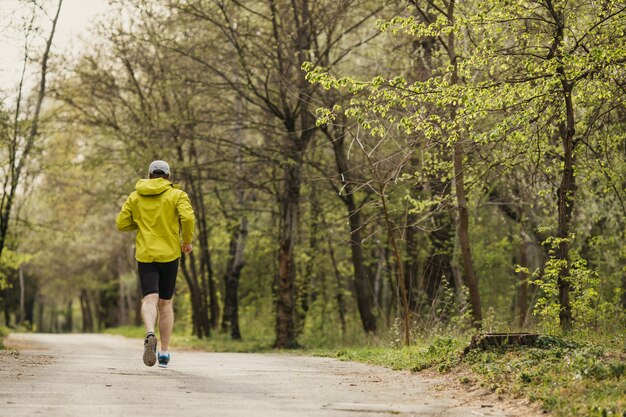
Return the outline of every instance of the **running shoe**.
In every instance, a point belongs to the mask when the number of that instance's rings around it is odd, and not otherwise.
[[[170,360],[170,355],[169,353],[163,354],[160,352],[159,351],[158,358],[158,363],[159,367],[163,368],[167,368]]]
[[[155,365],[157,359],[156,355],[157,339],[153,333],[148,333],[144,341],[144,348],[143,361],[145,365],[150,367]]]

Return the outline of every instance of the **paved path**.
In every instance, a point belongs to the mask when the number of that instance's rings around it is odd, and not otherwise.
[[[250,354],[183,352],[173,352],[170,368],[145,367],[142,362],[142,341],[115,336],[92,334],[86,335],[16,334],[9,337],[4,343],[20,348],[19,354],[8,351],[0,352],[0,416],[91,417],[177,416],[186,417],[202,416],[229,417],[380,417],[385,415],[470,417],[475,416],[511,416],[516,414],[485,404],[464,405],[449,392],[433,390],[433,386],[441,382],[402,372],[331,359],[282,354]]]

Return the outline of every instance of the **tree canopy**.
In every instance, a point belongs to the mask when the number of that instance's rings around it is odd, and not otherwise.
[[[541,329],[547,332],[608,331],[624,328],[626,303],[626,160],[626,4],[622,1],[481,1],[259,0],[247,1],[135,0],[114,3],[90,46],[76,61],[53,55],[54,67],[47,68],[47,50],[39,59],[43,85],[30,96],[34,112],[0,107],[1,157],[3,174],[0,300],[6,325],[25,323],[41,331],[94,330],[137,322],[139,298],[133,254],[133,237],[114,231],[115,214],[154,158],[169,161],[175,179],[190,196],[197,218],[195,252],[183,258],[175,306],[180,325],[201,339],[222,332],[245,339],[249,333],[271,334],[276,348],[363,340],[374,335],[407,345],[420,334],[447,329]]]

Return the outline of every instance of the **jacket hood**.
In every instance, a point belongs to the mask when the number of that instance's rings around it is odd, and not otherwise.
[[[137,192],[141,195],[149,196],[150,195],[158,195],[173,187],[173,184],[168,180],[161,178],[155,178],[153,179],[140,179],[136,184],[135,188]]]

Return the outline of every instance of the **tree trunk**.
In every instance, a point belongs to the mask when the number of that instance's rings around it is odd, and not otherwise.
[[[361,218],[360,209],[356,203],[350,175],[351,170],[345,152],[344,146],[343,133],[334,137],[327,132],[326,133],[333,146],[337,170],[342,180],[343,192],[342,200],[346,206],[347,210],[350,233],[350,245],[353,268],[354,285],[356,294],[358,309],[362,324],[364,330],[369,333],[374,333],[377,327],[376,318],[374,311],[374,297],[372,284],[368,278],[364,262],[363,249],[361,245],[361,230],[364,226]]]
[[[376,317],[374,313],[374,301],[373,286],[369,278],[365,268],[361,234],[361,229],[363,225],[360,212],[355,203],[353,195],[346,196],[347,204],[347,208],[350,213],[349,217],[350,237],[350,245],[354,275],[354,282],[357,298],[357,303],[359,312],[364,330],[369,333],[375,333],[377,326]]]
[[[283,111],[282,118],[286,131],[283,147],[287,160],[284,166],[285,174],[284,188],[281,197],[281,225],[279,235],[277,311],[275,348],[292,348],[297,346],[294,318],[295,310],[295,276],[296,272],[294,254],[295,239],[299,223],[299,207],[302,176],[302,169],[304,154],[313,135],[316,123],[310,108],[311,86],[301,71],[293,72],[290,82],[299,90],[296,105],[289,103],[289,94],[285,88],[286,83],[281,81],[279,89]],[[292,56],[286,56],[278,34],[275,38],[278,42],[277,53],[277,63],[282,69],[293,68],[292,63],[294,58],[300,63],[307,60],[311,51],[314,47],[313,42],[315,27],[309,7],[309,0],[291,3],[294,20],[293,32],[288,35],[293,43]],[[270,6],[274,31],[290,29],[280,26],[278,18],[278,4],[274,1],[270,1]]]
[[[134,326],[141,326],[142,322],[141,309],[143,296],[140,282],[138,277],[138,273],[136,269],[135,270],[137,275],[136,286],[136,301],[137,301],[134,305]]]
[[[518,328],[522,329],[526,327],[526,322],[528,310],[528,284],[529,274],[523,271],[519,271],[519,284],[517,296],[516,310],[516,319],[515,321]],[[529,264],[528,259],[528,247],[530,243],[523,232],[522,237],[522,241],[520,247],[520,255],[519,264],[521,267],[528,268]]]
[[[309,218],[307,259],[305,263],[305,269],[304,276],[299,281],[296,298],[298,306],[297,312],[296,333],[298,336],[302,334],[310,307],[310,303],[314,301],[314,296],[311,292],[314,285],[317,272],[316,268],[318,264],[319,248],[318,240],[320,215],[320,204],[317,199],[318,188],[316,183],[311,184],[309,203]]]
[[[399,295],[399,289],[397,283],[398,282],[394,282],[394,277],[398,275],[396,275],[396,265],[390,260],[391,254],[389,249],[387,249],[385,255],[385,261],[387,268],[389,272],[387,276],[388,298],[385,310],[387,327],[390,327],[395,319],[395,312],[394,307],[398,305]]]
[[[67,305],[65,315],[65,325],[63,330],[66,332],[71,333],[73,330],[73,302],[70,300]]]
[[[426,290],[432,290],[426,295],[431,306],[442,275],[439,270],[439,263],[431,263],[431,261],[437,261],[436,256],[441,252],[432,245],[433,250],[425,265],[426,270],[420,271],[420,266],[418,262],[418,237],[419,228],[415,225],[417,221],[417,214],[409,213],[407,217],[406,234],[406,249],[407,261],[404,269],[409,309],[415,313],[419,313],[420,307],[418,303],[420,296]],[[411,68],[415,81],[424,82],[432,77],[432,56],[435,51],[436,39],[431,37],[422,37],[412,42],[413,57],[420,57],[413,61]],[[411,169],[415,171],[419,170],[420,162],[418,156],[420,150],[416,150],[411,160]],[[420,199],[419,194],[425,188],[423,184],[416,184],[411,190],[414,198]],[[427,24],[429,19],[422,15],[423,23]],[[441,178],[443,174],[435,173],[433,177]],[[418,11],[422,11],[415,2]],[[436,226],[434,234],[438,231]],[[447,186],[442,188],[447,191]],[[422,142],[416,139],[416,143]]]
[[[123,281],[123,265],[122,258],[118,253],[117,260],[117,267],[118,289],[118,325],[126,325],[128,322],[128,311],[126,302],[127,300],[126,293],[126,289],[125,285]]]
[[[191,175],[186,175],[187,182],[191,188],[191,196],[196,214],[198,229],[199,250],[200,262],[199,288],[202,293],[202,299],[209,302],[208,306],[209,322],[212,329],[216,329],[219,321],[219,307],[217,293],[211,262],[211,255],[209,249],[209,229],[207,223],[207,215],[204,203],[204,198],[201,188],[197,182]],[[193,147],[192,154],[197,165],[197,156]],[[194,256],[189,256],[192,261]]]
[[[16,319],[16,325],[21,325],[24,320],[25,316],[25,291],[24,282],[23,269],[21,266],[18,268],[19,286],[19,311],[18,315]]]
[[[45,331],[44,326],[44,305],[42,302],[38,302],[37,305],[37,322],[35,327],[36,327],[37,332],[43,332]],[[84,328],[82,332],[85,332]]]
[[[344,289],[341,274],[338,267],[331,239],[330,234],[326,234],[329,253],[331,260],[335,277],[337,289],[335,299],[336,299],[341,326],[342,335],[345,335],[347,327],[346,322],[346,307],[345,300],[343,294]],[[329,229],[328,228],[325,221],[322,217],[325,229]]]
[[[407,295],[408,308],[415,313],[418,309],[418,302],[417,304],[419,287],[418,280],[418,246],[417,235],[418,229],[414,224],[417,220],[415,214],[409,214],[407,220],[408,223],[405,230],[406,250],[406,259],[404,269],[404,278]]]
[[[248,223],[246,218],[242,217],[240,223],[231,236],[229,251],[229,258],[226,269],[225,284],[225,296],[224,311],[222,323],[222,330],[227,332],[229,328],[232,340],[240,340],[241,336],[238,319],[238,289],[241,271],[244,266],[244,252],[248,230]]]
[[[30,294],[26,297],[25,306],[25,316],[24,320],[29,331],[33,331],[35,328],[35,302],[37,298],[37,292],[36,283],[31,281],[32,280],[26,280],[32,282],[29,282],[29,286],[31,290]]]
[[[560,308],[559,316],[561,329],[566,332],[572,328],[572,311],[569,296],[571,290],[569,256],[569,246],[571,219],[574,205],[576,189],[574,166],[575,130],[575,120],[572,93],[573,86],[566,78],[564,65],[560,64],[556,70],[561,79],[563,97],[566,113],[566,120],[559,125],[563,154],[563,168],[560,185],[557,192],[558,204],[558,218],[556,257],[559,262],[559,269],[557,283],[559,292],[558,297]],[[561,53],[560,49],[563,43],[564,29],[564,17],[562,11],[552,10],[556,25],[555,36],[553,47],[553,53],[561,62]]]
[[[57,312],[56,307],[51,309],[50,315],[50,319],[48,327],[50,333],[58,333],[58,327]]]
[[[463,275],[461,270],[458,265],[451,265],[451,270],[452,278],[454,282],[455,286],[455,296],[458,306],[464,306],[467,302],[463,289],[464,285],[463,280]]]
[[[626,309],[626,270],[622,272],[622,280],[621,284],[622,290],[621,299],[622,307],[625,311]]]
[[[381,309],[383,304],[384,286],[383,274],[384,266],[386,259],[385,249],[381,245],[377,245],[374,251],[372,251],[372,257],[373,259],[377,258],[376,269],[374,273],[374,290],[373,288],[374,296],[374,305],[376,309]]]
[[[190,187],[189,197],[196,213],[200,260],[200,274],[198,274],[194,252],[187,256],[183,255],[180,261],[181,269],[189,290],[192,307],[193,334],[199,338],[210,337],[210,329],[216,327],[219,314],[219,307],[217,301],[216,287],[213,281],[210,252],[208,245],[208,228],[206,222],[206,211],[204,205],[202,187],[189,171],[183,171],[182,176],[186,186]],[[180,142],[176,147],[178,158],[181,164],[192,164],[191,160],[186,163],[184,150]],[[198,165],[197,154],[192,142],[189,159],[194,159]],[[207,296],[210,300],[211,314],[207,302]]]
[[[573,119],[573,108],[571,108],[571,97],[568,95],[566,99],[568,110],[568,122],[562,140],[564,155],[564,166],[560,186],[557,193],[558,197],[558,224],[557,235],[558,241],[556,249],[556,257],[560,262],[558,278],[557,283],[559,291],[558,300],[559,298],[560,310],[559,317],[562,330],[569,331],[572,325],[572,314],[569,294],[571,289],[569,263],[569,246],[571,218],[574,201],[574,196],[576,189],[573,159],[574,144],[573,137],[574,133],[573,120],[570,127],[569,116],[570,109],[571,109]]]
[[[472,323],[474,327],[479,328],[482,326],[482,316],[480,296],[479,292],[477,279],[473,267],[469,236],[469,218],[467,208],[467,202],[465,194],[463,168],[463,163],[464,153],[462,149],[462,143],[458,142],[454,145],[455,186],[457,196],[458,212],[459,219],[458,228],[458,235],[463,267],[464,276],[466,284],[469,290],[470,302],[472,309]]]
[[[230,328],[231,339],[238,340],[242,338],[239,326],[238,313],[238,290],[241,272],[244,265],[244,252],[248,231],[248,222],[246,217],[242,215],[231,237],[228,262],[226,268],[224,314],[222,320],[222,328],[225,333]],[[246,134],[243,121],[245,119],[244,112],[244,104],[241,95],[237,94],[235,97],[235,107],[236,117],[235,124],[236,152],[236,168],[237,186],[235,191],[237,207],[241,210],[245,210],[246,202],[244,190],[243,145]],[[237,80],[242,79],[237,69]]]
[[[453,221],[450,211],[445,207],[441,207],[432,212],[433,229],[429,235],[431,249],[425,265],[420,287],[425,294],[428,305],[431,306],[438,296],[444,278],[456,288],[452,273],[452,253],[454,229],[453,228]],[[437,192],[437,195],[443,195],[445,192],[440,181],[436,181],[443,189],[433,189],[433,193]]]
[[[294,251],[295,240],[299,219],[299,208],[302,167],[302,154],[295,152],[285,169],[285,184],[281,199],[281,220],[279,242],[278,267],[278,281],[276,307],[276,340],[274,344],[274,348],[292,348],[297,347],[294,318],[295,310],[295,274]]]
[[[201,259],[200,257],[201,269],[201,277],[203,288],[204,299],[209,301],[208,310],[209,308],[209,322],[212,329],[216,329],[219,321],[219,308],[216,285],[214,279],[209,248],[209,238],[205,215],[202,213],[200,214],[199,229],[203,231],[199,235],[203,236],[200,240]],[[202,211],[204,211],[204,204],[202,204]]]
[[[192,311],[193,333],[198,338],[210,337],[210,326],[206,304],[202,299],[202,292],[198,282],[197,273],[192,255],[183,255],[181,261],[181,269],[189,288]],[[191,266],[191,272],[187,265],[188,259]]]
[[[8,174],[5,178],[2,196],[0,203],[0,255],[1,257],[6,241],[11,213],[17,189],[20,182],[23,170],[39,132],[39,118],[46,90],[46,82],[48,71],[48,62],[53,39],[55,34],[63,0],[59,0],[53,20],[51,29],[46,42],[41,62],[41,70],[34,114],[29,118],[30,128],[29,132],[22,135],[19,131],[22,91],[26,66],[30,57],[24,56],[24,68],[19,86],[13,128],[13,136],[10,141],[8,152],[9,165]],[[23,149],[19,149],[18,142],[25,141]]]
[[[11,319],[9,301],[7,300],[8,294],[8,290],[6,289],[2,291],[4,300],[3,306],[3,310],[5,326],[10,328],[11,326],[11,322],[10,317]]]
[[[205,287],[204,292],[208,297],[210,318],[209,319],[210,325],[212,329],[216,329],[219,322],[219,306],[217,293],[217,289],[211,264],[211,258],[208,245],[208,231],[205,231],[206,235],[204,240],[206,245],[202,247],[202,256],[201,261],[204,266],[203,270],[207,272],[202,274]],[[206,229],[206,219],[200,220],[201,227]],[[207,282],[209,287],[206,287]]]
[[[465,153],[462,132],[458,132],[459,137],[455,140],[453,148],[454,181],[456,194],[458,213],[458,222],[457,229],[465,282],[469,290],[470,302],[472,309],[472,323],[474,327],[479,328],[482,326],[482,316],[480,296],[478,286],[477,278],[474,271],[470,246],[469,233],[469,217],[467,207],[467,201],[464,180],[464,161]],[[448,55],[450,63],[453,67],[453,71],[451,75],[451,84],[458,84],[458,64],[455,46],[455,35],[452,30],[448,37]],[[451,25],[455,24],[454,13],[455,1],[453,0],[448,3],[448,20]],[[456,108],[451,108],[451,120],[456,120]]]
[[[404,346],[410,346],[410,328],[411,324],[410,317],[410,312],[408,302],[407,290],[405,286],[403,267],[404,266],[394,231],[394,226],[391,220],[387,202],[386,191],[387,182],[383,183],[378,176],[379,191],[382,207],[387,229],[389,240],[395,259],[395,265],[397,269],[396,278],[396,282],[398,286],[400,299],[400,304],[404,334]],[[370,166],[374,167],[370,160]]]
[[[87,291],[83,289],[80,294],[80,301],[82,316],[82,329],[83,333],[92,332],[94,331],[93,314],[89,298]]]

